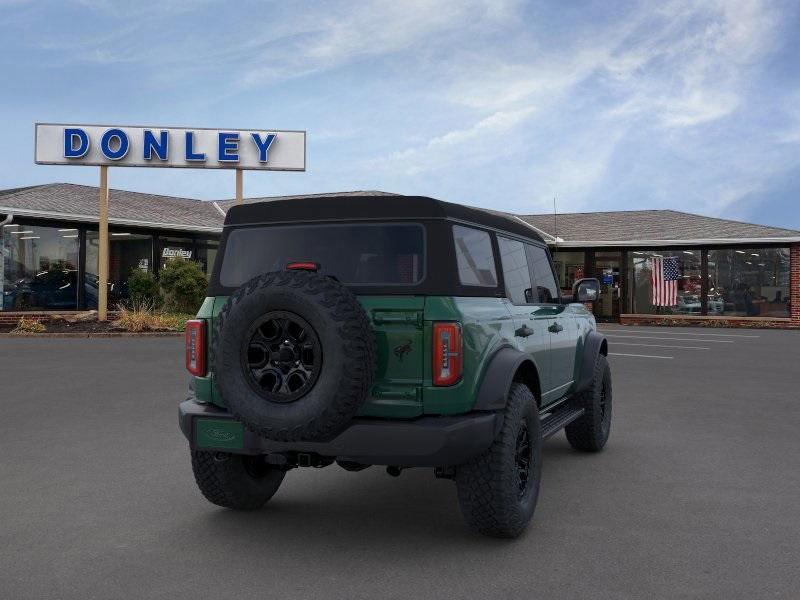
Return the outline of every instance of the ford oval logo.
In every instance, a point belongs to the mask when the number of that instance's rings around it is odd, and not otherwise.
[[[205,433],[208,437],[216,441],[221,442],[229,442],[234,440],[236,436],[232,433],[221,429],[210,428],[205,431]]]

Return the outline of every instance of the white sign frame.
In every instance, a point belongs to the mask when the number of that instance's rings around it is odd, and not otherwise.
[[[36,122],[34,132],[34,160],[36,164],[52,165],[219,169],[277,171],[306,171],[306,130],[234,129],[123,125],[48,123]],[[80,129],[86,133],[89,143],[88,150],[79,156],[65,157],[65,129]],[[128,148],[122,156],[110,157],[103,152],[102,136],[113,130],[120,130],[127,139]],[[152,143],[145,143],[145,131],[150,131],[155,142],[163,142],[162,134],[167,133],[166,152],[153,152],[156,147]],[[105,149],[119,149],[120,137],[111,135]],[[224,152],[220,134],[226,134]],[[265,143],[271,133],[275,136],[269,144]],[[203,154],[203,159],[189,158]],[[158,149],[163,151],[164,147],[157,143]],[[151,157],[144,157],[147,150]],[[76,138],[81,149],[80,138]]]

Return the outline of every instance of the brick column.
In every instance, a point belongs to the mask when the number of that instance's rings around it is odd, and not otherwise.
[[[796,244],[791,247],[790,254],[790,290],[791,318],[794,325],[800,325],[800,244]]]

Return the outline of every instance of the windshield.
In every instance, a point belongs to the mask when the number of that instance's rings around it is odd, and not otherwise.
[[[267,272],[284,270],[288,263],[303,261],[317,262],[320,273],[333,276],[343,283],[357,286],[374,285],[416,285],[424,279],[425,229],[419,223],[393,223],[387,224],[300,225],[252,227],[232,230],[228,235],[218,281],[222,286],[232,288],[238,287],[257,275]]]

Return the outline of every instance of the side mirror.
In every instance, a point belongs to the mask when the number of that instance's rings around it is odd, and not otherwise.
[[[573,295],[574,301],[582,303],[587,302],[593,302],[597,300],[599,296],[600,286],[599,280],[595,278],[584,278],[575,282],[573,286]]]

